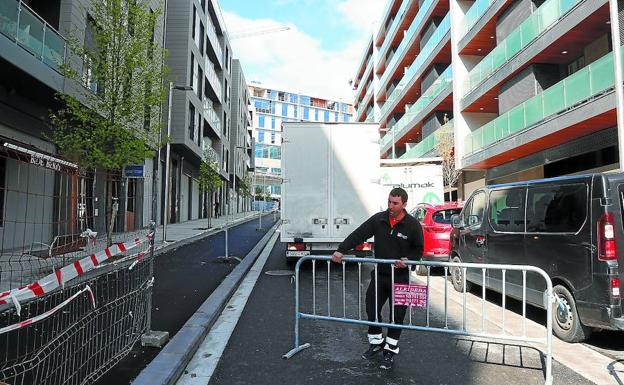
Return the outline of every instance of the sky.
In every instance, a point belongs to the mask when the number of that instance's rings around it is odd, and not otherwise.
[[[266,86],[286,91],[302,93],[317,97],[353,103],[353,91],[348,82],[353,78],[364,53],[366,42],[371,37],[375,21],[381,16],[387,0],[219,0],[227,30],[232,35],[284,26],[289,26],[289,30],[231,39],[234,58],[240,59],[247,82],[257,81]]]

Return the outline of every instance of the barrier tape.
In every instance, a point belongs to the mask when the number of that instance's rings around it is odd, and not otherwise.
[[[6,304],[10,302],[15,305],[19,315],[20,306],[19,303],[24,301],[42,296],[60,287],[64,287],[67,282],[94,269],[102,263],[111,258],[133,248],[150,241],[153,237],[153,233],[149,233],[144,239],[137,238],[129,242],[115,244],[101,251],[83,258],[61,268],[33,283],[6,292],[0,293],[0,304]]]
[[[84,289],[80,290],[64,301],[55,307],[39,315],[29,319],[19,322],[15,324],[0,328],[0,334],[2,334],[19,329],[40,321],[54,314],[64,307],[79,296],[85,292],[87,292],[89,296],[89,299],[94,309],[96,307],[95,298],[93,294],[92,290],[88,284]]]

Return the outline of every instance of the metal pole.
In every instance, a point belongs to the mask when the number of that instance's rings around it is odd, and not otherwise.
[[[622,61],[620,31],[620,26],[618,14],[618,0],[609,0],[612,38],[614,60],[615,82],[616,109],[618,132],[618,142],[620,170],[624,172],[624,91],[622,87],[623,83],[623,77],[622,72],[623,70]]]
[[[165,199],[164,206],[165,206],[163,222],[163,242],[166,242],[166,232],[170,209],[169,204],[169,174],[170,152],[170,140],[169,140],[171,129],[171,116],[172,102],[173,82],[169,82],[168,108],[167,131],[166,155],[165,157],[165,177],[164,186],[165,190],[164,193]]]

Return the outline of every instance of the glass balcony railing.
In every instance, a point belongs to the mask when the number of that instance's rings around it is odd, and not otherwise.
[[[573,8],[577,4],[585,0],[548,0],[541,6],[493,50],[478,63],[469,73],[464,84],[464,96],[471,92],[480,84],[487,79],[519,52],[536,39],[553,24],[557,23],[559,19]]]
[[[381,109],[381,117],[385,116],[389,111],[396,100],[400,99],[404,92],[406,87],[413,79],[416,73],[422,69],[423,64],[433,56],[433,51],[442,40],[450,31],[450,14],[447,14],[434,33],[405,73],[402,79],[390,95],[389,95]]]
[[[38,59],[54,69],[59,71],[65,60],[66,41],[58,32],[24,4],[14,0],[2,0],[0,3],[0,32],[29,52]]]
[[[216,94],[220,101],[222,97],[222,85],[220,80],[217,74],[213,63],[212,63],[207,56],[205,59],[205,74],[209,82]]]
[[[206,97],[203,102],[203,110],[204,116],[209,123],[213,127],[216,132],[221,133],[221,121],[218,113],[214,110],[212,101]]]
[[[469,134],[466,138],[465,145],[465,156],[479,151],[485,147],[506,138],[515,133],[520,132],[538,123],[547,118],[562,112],[600,93],[613,87],[615,83],[614,76],[613,54],[609,53],[593,63],[552,86],[541,93],[517,106]]]
[[[381,140],[380,145],[382,150],[392,139],[392,132],[394,131],[395,140],[399,140],[408,130],[408,128],[413,119],[430,105],[432,101],[438,97],[452,82],[452,73],[451,66],[449,66],[408,110],[403,116]]]
[[[369,83],[365,81],[368,77],[368,75],[372,70],[373,64],[373,60],[371,55],[369,58],[369,60],[365,70],[364,71],[362,78],[359,83],[355,94],[357,98],[360,94],[361,92],[363,87],[368,85]]]
[[[222,48],[217,35],[216,30],[209,17],[208,19],[207,26],[206,30],[208,39],[214,50],[218,59],[220,66],[222,62],[223,53],[222,52]]]
[[[452,134],[453,126],[453,122],[452,120],[447,123],[426,137],[421,141],[399,158],[402,159],[411,159],[418,158],[422,157],[432,151],[435,147],[437,143],[438,139],[437,134],[447,133]]]
[[[369,87],[358,108],[356,111],[356,117],[359,117],[364,110],[369,107],[369,99],[372,95],[372,87],[373,86]]]
[[[366,122],[374,122],[374,109],[370,109],[372,110],[367,114],[365,121]]]
[[[403,0],[401,6],[397,12],[396,16],[388,29],[383,43],[379,51],[382,58],[386,53],[386,51],[390,45],[397,30],[399,26],[402,22],[403,17],[411,0]]]
[[[399,60],[403,55],[408,47],[409,44],[426,15],[432,6],[434,0],[425,0],[420,7],[418,12],[410,26],[405,33],[403,38],[393,55],[386,65],[386,70],[382,76],[380,84],[384,85],[393,71],[392,70]]]
[[[493,4],[499,0],[476,0],[466,13],[461,23],[460,34],[460,39],[466,35],[489,8]]]

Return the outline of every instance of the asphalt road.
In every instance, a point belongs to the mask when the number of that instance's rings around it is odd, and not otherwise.
[[[310,342],[312,346],[286,361],[281,356],[293,347],[294,301],[294,285],[288,276],[275,276],[263,274],[259,278],[211,381],[210,385],[229,384],[406,384],[523,384],[544,384],[543,365],[539,354],[535,349],[509,344],[491,343],[427,332],[404,331],[400,345],[401,351],[391,372],[378,369],[379,361],[365,361],[359,357],[367,347],[365,327],[319,321],[301,320],[301,343]],[[553,362],[554,384],[574,384],[583,385],[591,383],[565,366]],[[278,243],[262,271],[292,269],[284,260],[284,246]],[[302,271],[302,282],[311,278],[311,268]],[[302,287],[302,298],[310,298],[309,288]],[[340,299],[332,304],[332,309],[342,311]],[[357,277],[347,281],[347,285],[357,285]],[[348,308],[348,312],[357,314],[357,305]],[[319,288],[316,295],[320,298],[327,294]],[[327,271],[317,267],[319,273]]]
[[[188,245],[180,247],[157,256],[154,263],[154,273],[155,281],[153,291],[152,330],[167,331],[173,336],[204,301],[233,269],[236,265],[219,261],[217,257],[224,255],[224,233],[221,232]],[[114,367],[99,380],[95,385],[118,385],[129,384],[150,361],[159,353],[160,349],[141,346],[140,341],[133,348],[129,355]],[[244,257],[260,240],[269,228],[275,223],[270,215],[263,218],[263,231],[256,231],[258,221],[250,221],[236,226],[229,231],[229,256]]]

